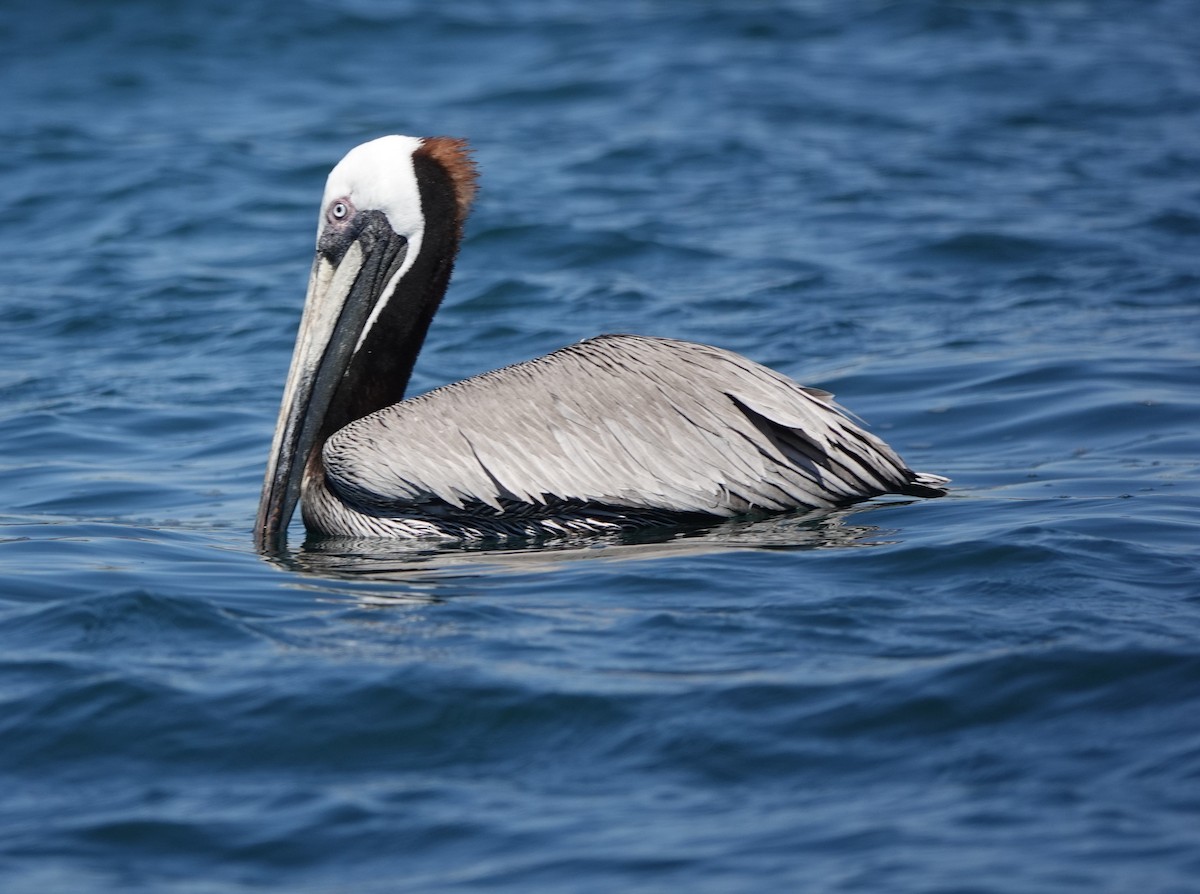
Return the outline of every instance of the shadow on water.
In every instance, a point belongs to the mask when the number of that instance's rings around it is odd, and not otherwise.
[[[560,570],[574,562],[615,562],[702,556],[730,550],[827,550],[888,545],[893,531],[864,522],[863,515],[878,507],[903,505],[916,501],[895,499],[832,511],[815,511],[729,520],[721,523],[654,528],[616,534],[547,539],[508,539],[469,543],[455,542],[403,541],[366,538],[308,538],[301,546],[272,560],[282,568],[304,574],[351,581],[388,581],[412,584],[446,582],[452,579],[504,573],[536,573]]]

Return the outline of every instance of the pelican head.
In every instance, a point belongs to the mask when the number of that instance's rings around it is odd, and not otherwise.
[[[320,448],[330,434],[352,421],[401,399],[426,331],[446,289],[474,191],[475,173],[465,142],[456,139],[385,136],[354,148],[330,171],[323,197],[314,258],[303,314],[286,383],[255,527],[256,546],[266,552],[281,548],[306,475],[321,475]]]

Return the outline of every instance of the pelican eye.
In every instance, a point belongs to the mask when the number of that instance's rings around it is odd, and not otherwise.
[[[342,221],[349,217],[352,210],[347,200],[338,200],[331,204],[328,214],[331,222],[335,222]]]

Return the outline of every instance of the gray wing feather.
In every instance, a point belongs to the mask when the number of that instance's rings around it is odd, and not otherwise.
[[[806,387],[738,355],[703,345],[633,336],[601,336],[530,361],[450,385],[384,409],[349,425],[327,440],[323,456],[328,480],[343,498],[378,512],[411,511],[421,504],[441,503],[460,509],[479,502],[498,510],[514,502],[532,504],[566,499],[639,509],[733,515],[753,509],[824,507],[900,489],[918,479],[889,447],[851,422],[826,392]]]

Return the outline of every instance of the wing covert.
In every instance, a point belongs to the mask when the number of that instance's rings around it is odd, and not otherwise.
[[[891,449],[850,421],[823,391],[808,388],[736,354],[703,345],[635,336],[600,336],[532,360],[449,385],[376,412],[343,428],[327,441],[323,455],[327,480],[345,501],[374,514],[408,514],[434,503],[465,512],[481,503],[498,512],[517,504],[575,501],[633,509],[732,515],[750,511],[829,506],[903,488],[915,476]]]

